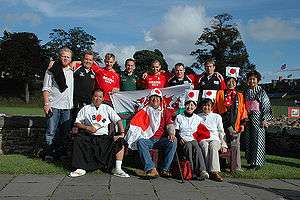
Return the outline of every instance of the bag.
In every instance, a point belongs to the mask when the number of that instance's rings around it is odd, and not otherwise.
[[[192,170],[190,162],[187,160],[179,160],[179,164],[182,172],[183,179],[186,180],[191,180],[193,176],[192,175]],[[173,176],[179,179],[181,179],[180,172],[178,168],[178,166],[176,163],[173,167]]]

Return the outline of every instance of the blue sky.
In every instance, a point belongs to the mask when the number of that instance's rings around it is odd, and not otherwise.
[[[59,1],[53,0],[0,0],[0,31],[7,30],[13,32],[34,32],[45,44],[49,39],[49,34],[53,28],[62,28],[67,30],[78,25],[97,38],[95,48],[102,56],[107,52],[116,53],[118,61],[122,64],[126,58],[131,57],[136,50],[159,48],[164,54],[171,68],[177,62],[183,62],[188,66],[196,60],[188,54],[197,48],[194,44],[196,40],[201,34],[203,29],[213,16],[226,12],[232,15],[238,26],[250,56],[250,61],[257,65],[257,69],[263,74],[263,82],[268,82],[272,79],[277,79],[279,75],[287,76],[292,73],[294,78],[300,78],[300,71],[289,71],[300,67],[300,2],[296,0],[202,0],[195,1],[191,0],[139,0],[93,1],[63,0]],[[287,71],[281,72],[280,67],[284,62],[288,65]]]

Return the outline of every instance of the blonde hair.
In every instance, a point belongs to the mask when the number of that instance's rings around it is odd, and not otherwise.
[[[72,50],[67,47],[62,47],[64,48],[60,49],[59,53],[60,57],[64,52],[67,52],[71,54],[72,57],[73,52],[72,54]]]

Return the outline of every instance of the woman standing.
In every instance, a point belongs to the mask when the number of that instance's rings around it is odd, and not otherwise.
[[[266,93],[258,84],[261,79],[260,73],[254,70],[247,74],[247,81],[248,87],[245,93],[246,102],[246,106],[248,113],[248,117],[249,121],[247,122],[246,131],[246,160],[250,165],[250,169],[258,170],[264,165],[265,157],[265,129],[268,125],[268,121],[272,120],[272,111],[270,101]]]

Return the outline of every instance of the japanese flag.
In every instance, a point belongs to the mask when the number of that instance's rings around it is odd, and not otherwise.
[[[185,98],[185,102],[190,101],[192,101],[196,103],[197,104],[199,94],[199,90],[189,90],[187,93],[186,97]]]
[[[214,100],[216,97],[217,90],[203,90],[202,98],[208,98],[214,101]]]
[[[226,77],[238,78],[237,77],[239,76],[239,72],[240,68],[238,67],[226,67]]]

